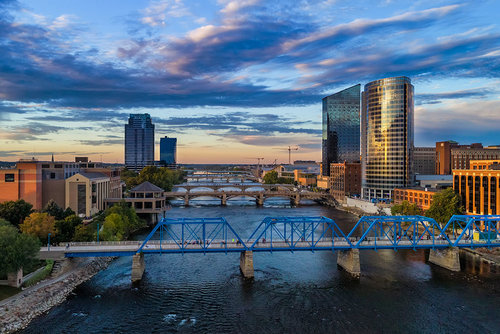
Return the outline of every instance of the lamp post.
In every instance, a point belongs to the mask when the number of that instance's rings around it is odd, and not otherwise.
[[[99,235],[100,225],[101,224],[97,223],[97,243],[99,243]]]
[[[51,233],[48,233],[48,251],[50,251],[50,239]]]

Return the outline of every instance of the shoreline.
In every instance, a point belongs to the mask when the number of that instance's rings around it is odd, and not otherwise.
[[[107,267],[112,262],[113,258],[107,257],[105,258],[96,258],[80,260],[64,260],[67,261],[74,261],[68,271],[61,274],[56,277],[44,280],[35,285],[24,290],[19,293],[0,302],[0,333],[12,333],[20,330],[26,328],[33,319],[47,312],[54,307],[64,302],[67,298],[77,286],[87,281],[99,272]]]

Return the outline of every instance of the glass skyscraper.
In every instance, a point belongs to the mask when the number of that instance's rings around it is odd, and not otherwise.
[[[160,161],[168,165],[175,164],[176,164],[176,152],[177,138],[170,138],[166,136],[165,137],[160,139]]]
[[[374,81],[365,85],[362,97],[361,125],[362,177],[363,197],[368,199],[375,198],[392,198],[393,188],[408,187],[413,186],[413,173],[412,169],[414,142],[414,88],[409,77],[394,77]]]
[[[360,158],[360,85],[358,84],[329,96],[322,99],[322,114],[323,118],[322,139],[322,175],[326,176],[330,176],[330,163],[359,162]]]
[[[139,171],[146,166],[150,165],[154,165],[154,124],[152,124],[151,117],[149,114],[131,114],[125,127],[125,164],[126,168],[136,171]]]

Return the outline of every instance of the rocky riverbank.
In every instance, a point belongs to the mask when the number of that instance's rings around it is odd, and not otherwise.
[[[107,267],[113,258],[98,258],[94,259],[71,260],[73,263],[69,267],[66,272],[61,273],[58,277],[48,280],[43,281],[36,285],[27,289],[3,302],[0,305],[0,333],[11,333],[24,328],[36,317],[46,312],[55,306],[65,301],[68,295],[80,284],[90,279],[101,270]]]

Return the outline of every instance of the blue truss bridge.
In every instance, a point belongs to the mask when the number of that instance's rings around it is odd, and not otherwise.
[[[422,216],[364,216],[348,231],[343,232],[333,219],[322,217],[266,217],[248,237],[243,237],[223,218],[165,218],[160,221],[143,241],[72,243],[68,246],[54,246],[41,248],[40,258],[50,258],[54,259],[80,257],[127,256],[134,256],[132,275],[141,277],[144,270],[144,254],[169,254],[173,253],[188,254],[227,253],[240,252],[240,267],[244,276],[253,277],[253,252],[264,252],[329,251],[338,252],[338,265],[357,277],[360,273],[359,250],[391,249],[396,251],[402,249],[431,249],[428,261],[452,270],[460,270],[458,248],[500,247],[500,216],[474,215],[455,215],[443,227],[433,219]]]

